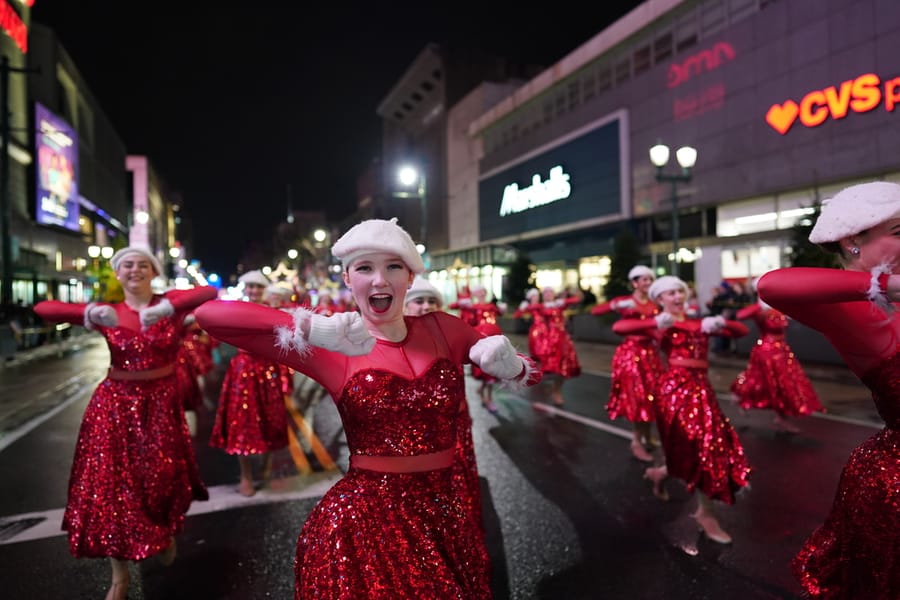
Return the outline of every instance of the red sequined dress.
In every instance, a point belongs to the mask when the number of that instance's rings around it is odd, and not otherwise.
[[[660,347],[668,360],[668,367],[659,375],[655,405],[657,426],[664,451],[669,475],[683,480],[689,492],[698,489],[709,498],[733,504],[736,492],[749,483],[750,467],[736,432],[721,410],[708,377],[708,347],[710,334],[703,333],[700,319],[687,319],[678,322],[661,332]],[[622,334],[642,332],[646,335],[655,335],[658,328],[655,320],[622,319],[613,325],[613,331]],[[715,335],[739,337],[748,333],[747,327],[738,321],[726,321],[725,328]]]
[[[210,446],[223,449],[229,454],[239,455],[262,454],[288,447],[288,428],[283,376],[286,367],[268,358],[239,349],[231,359],[225,373],[217,406],[215,419],[209,442]]]
[[[310,514],[299,536],[295,564],[296,598],[356,599],[443,598],[475,599],[490,598],[490,571],[481,518],[478,476],[471,441],[462,364],[468,362],[468,351],[481,335],[449,313],[437,312],[405,319],[408,332],[403,342],[379,341],[368,355],[351,357],[314,347],[308,354],[286,353],[276,347],[272,328],[294,329],[292,315],[250,303],[212,302],[197,311],[199,322],[218,339],[279,361],[317,380],[334,399],[343,423],[351,455],[349,472],[328,491]],[[357,466],[360,459],[422,459],[439,455],[456,457],[451,466],[411,472],[390,472]]]
[[[649,422],[655,419],[653,404],[656,388],[656,381],[662,369],[657,339],[647,335],[626,335],[621,343],[615,349],[611,362],[611,387],[606,409],[610,419],[615,419],[621,416],[632,422]],[[600,315],[615,311],[624,319],[651,319],[660,312],[658,306],[650,300],[639,301],[632,295],[615,298],[592,308],[591,315]]]
[[[829,269],[795,267],[772,271],[761,277],[758,283],[758,292],[763,300],[800,322],[821,332],[871,391],[876,407],[886,427],[854,449],[842,472],[831,510],[823,525],[813,532],[792,562],[793,571],[809,597],[826,599],[863,598],[870,600],[895,600],[900,597],[900,443],[900,312],[886,313],[865,301],[872,282],[870,273]]]
[[[785,332],[788,326],[788,318],[778,311],[757,302],[738,311],[736,320],[753,319],[761,335],[751,351],[747,367],[737,376],[731,386],[740,406],[745,409],[772,409],[780,415],[789,417],[805,415],[824,410],[808,377],[785,339]]]
[[[180,399],[176,392],[174,363],[181,340],[181,322],[186,312],[217,295],[214,288],[204,287],[164,294],[176,310],[175,314],[142,330],[138,313],[123,302],[111,305],[117,313],[118,325],[114,327],[91,326],[104,335],[110,352],[111,372],[94,391],[83,416],[70,475],[68,497],[62,527],[68,533],[70,552],[77,557],[111,557],[123,560],[141,560],[159,552],[169,545],[171,536],[181,531],[191,501],[208,499],[207,491],[200,478]],[[37,304],[35,310],[44,320],[84,325],[86,305],[46,301]],[[159,303],[163,296],[155,295],[151,305]]]
[[[566,318],[565,311],[568,307],[579,304],[582,299],[575,297],[540,303],[533,303],[518,309],[514,315],[517,319],[527,314],[532,317],[532,324],[529,329],[528,339],[530,356],[538,362],[543,373],[557,374],[565,378],[576,377],[581,374],[581,367],[572,341],[566,329]]]
[[[476,303],[471,307],[475,315],[475,328],[485,336],[502,334],[502,330],[497,325],[497,318],[503,314],[502,308],[493,303],[485,302],[487,303]],[[472,378],[489,383],[494,383],[498,380],[494,376],[489,375],[476,365],[472,364],[471,367]]]

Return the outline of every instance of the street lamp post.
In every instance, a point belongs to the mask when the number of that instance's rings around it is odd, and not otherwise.
[[[678,277],[679,229],[679,215],[677,186],[679,182],[691,182],[692,175],[691,171],[697,160],[697,150],[689,146],[682,146],[676,152],[676,159],[681,168],[681,173],[663,174],[663,168],[668,163],[670,155],[670,148],[663,143],[658,143],[649,149],[651,162],[656,166],[656,181],[661,182],[671,182],[672,236],[673,250],[671,268],[671,274]]]
[[[394,195],[401,198],[418,197],[420,201],[420,243],[427,249],[427,211],[426,188],[426,176],[424,172],[410,166],[402,166],[398,172],[398,178],[401,184],[408,187],[418,182],[417,190],[413,193],[407,192],[395,192]]]

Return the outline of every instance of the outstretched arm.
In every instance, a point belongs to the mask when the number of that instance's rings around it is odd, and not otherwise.
[[[85,311],[88,305],[84,304],[77,304],[51,300],[38,302],[34,308],[35,313],[43,319],[52,322],[64,322],[76,325],[84,325],[85,321]]]

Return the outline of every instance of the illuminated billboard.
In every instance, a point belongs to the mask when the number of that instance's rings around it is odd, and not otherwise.
[[[40,224],[58,226],[75,231],[79,231],[78,155],[77,133],[72,126],[39,103],[35,103],[35,111],[37,164],[35,169],[37,178],[35,219]]]

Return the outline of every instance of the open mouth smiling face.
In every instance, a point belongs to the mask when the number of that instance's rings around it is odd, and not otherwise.
[[[411,283],[413,274],[401,259],[396,255],[378,252],[364,255],[354,260],[344,274],[345,282],[352,290],[364,313],[379,320],[383,318],[402,317],[403,308],[402,301]]]

